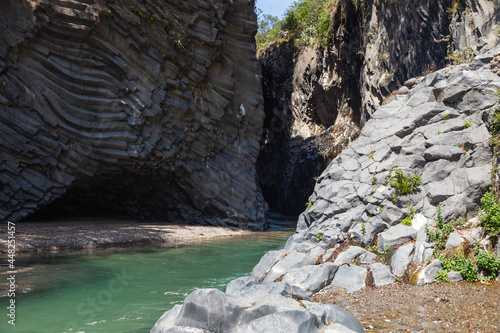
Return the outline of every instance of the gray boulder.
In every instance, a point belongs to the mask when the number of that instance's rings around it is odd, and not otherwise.
[[[308,312],[313,313],[316,317],[321,319],[321,323],[328,325],[332,323],[340,324],[350,330],[361,333],[365,331],[359,322],[351,313],[344,309],[335,305],[328,305],[320,304],[304,301],[303,303],[307,308]]]
[[[346,265],[340,266],[331,284],[333,284],[346,289],[348,293],[352,293],[360,290],[366,286],[367,269],[356,265],[344,264]]]
[[[260,260],[258,264],[254,267],[251,273],[252,277],[260,281],[262,280],[269,271],[288,251],[284,249],[277,251],[270,251],[265,254]]]
[[[322,289],[327,285],[331,283],[338,268],[336,264],[330,262],[320,265],[307,265],[288,273],[283,277],[282,282],[299,287],[305,291],[309,295],[311,295]]]
[[[428,161],[440,160],[441,159],[452,161],[456,161],[461,157],[463,153],[462,149],[456,146],[440,146],[436,145],[429,148],[423,153],[424,158]],[[446,122],[447,125],[451,122]],[[463,129],[463,123],[462,126]]]
[[[374,279],[374,283],[376,287],[393,284],[396,280],[396,278],[391,272],[391,268],[381,263],[375,263],[371,265],[370,266],[371,271]]]
[[[262,282],[265,283],[270,283],[281,277],[287,273],[297,268],[307,265],[311,265],[316,263],[317,258],[307,253],[303,253],[299,252],[293,250],[276,263],[268,272],[264,278]]]
[[[419,275],[418,278],[417,284],[420,285],[428,284],[433,283],[437,274],[438,274],[442,267],[442,265],[439,259],[434,259],[430,264],[425,267]]]
[[[413,259],[413,263],[418,265],[426,262],[429,257],[433,254],[434,245],[428,241],[426,232],[425,231],[425,226],[420,228],[417,234],[417,238],[415,244],[415,253]]]
[[[242,277],[230,282],[226,288],[226,293],[235,297],[244,302],[253,304],[270,295],[282,296],[302,300],[309,300],[309,298],[305,291],[298,287],[282,282],[278,282],[267,284],[260,284],[254,278]]]
[[[316,319],[312,314],[299,310],[286,310],[284,311],[276,312],[261,316],[257,318],[249,323],[238,328],[234,333],[261,333],[268,332],[271,327],[273,332],[282,333],[287,333],[318,332],[318,329],[315,327]]]
[[[350,246],[347,250],[339,254],[333,263],[339,266],[348,263],[355,263],[362,266],[365,265],[370,265],[377,256],[377,255],[362,248],[357,246]]]
[[[404,274],[408,265],[410,264],[413,258],[414,250],[414,243],[411,243],[398,248],[391,259],[391,263],[392,271],[395,276],[400,277]]]
[[[151,331],[153,333],[194,333],[227,332],[239,333],[244,332],[269,332],[271,327],[273,332],[294,332],[301,333],[305,332],[318,333],[332,323],[344,326],[348,330],[360,333],[365,332],[355,317],[345,310],[336,306],[313,303],[297,297],[290,291],[294,288],[282,282],[264,285],[259,285],[254,278],[239,278],[228,285],[228,291],[235,294],[227,294],[215,289],[201,289],[194,292],[186,298],[183,305],[177,305],[172,309],[166,312],[157,322]],[[253,292],[253,297],[248,296]],[[263,292],[259,292],[260,287]]]
[[[237,300],[234,296],[228,295],[217,289],[199,289],[187,296],[182,307],[177,307],[165,313],[156,323],[150,333],[163,332],[176,326],[210,331],[217,329],[225,332],[236,330],[239,322],[243,313],[249,304]]]
[[[445,248],[448,249],[461,245],[464,241],[464,240],[456,230],[449,235]]]
[[[417,235],[417,231],[411,227],[402,224],[398,224],[383,232],[378,235],[378,247],[379,251],[383,252],[386,246],[392,247],[391,246],[403,244],[410,241],[415,239]]]
[[[448,273],[448,277],[451,283],[452,282],[458,282],[463,281],[463,278],[461,273],[457,271],[451,271]]]
[[[354,263],[359,256],[369,252],[360,247],[356,246],[351,246],[345,251],[344,251],[338,255],[334,262],[334,264],[338,265],[339,266],[348,263]]]

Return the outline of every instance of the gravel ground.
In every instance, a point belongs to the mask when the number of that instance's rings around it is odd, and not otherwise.
[[[420,286],[401,284],[377,288],[369,287],[353,294],[348,294],[341,288],[331,285],[314,295],[312,299],[317,302],[337,305],[350,311],[361,323],[367,332],[500,332],[500,283],[473,283],[462,282],[458,283],[443,283]]]
[[[16,247],[16,252],[32,252],[87,249],[91,248],[111,246],[122,246],[155,243],[170,243],[177,244],[194,240],[250,234],[251,232],[236,228],[177,224],[166,222],[137,221],[124,219],[93,218],[70,218],[47,222],[19,222],[15,224],[16,231],[15,235]],[[7,253],[7,224],[0,224],[0,228],[4,228],[0,234],[4,235],[0,238],[0,253]]]

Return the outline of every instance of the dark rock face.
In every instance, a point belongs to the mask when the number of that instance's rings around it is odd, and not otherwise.
[[[0,38],[0,220],[16,221],[53,203],[56,209],[102,210],[153,219],[179,219],[201,223],[237,225],[243,227],[260,228],[264,226],[267,208],[256,182],[255,162],[258,153],[263,121],[260,70],[252,43],[256,27],[253,1],[154,1],[45,0],[41,1],[4,1],[0,5],[2,31],[9,32]]]
[[[403,0],[399,1],[360,1],[357,9],[350,0],[341,0],[331,7],[332,28],[328,38],[313,46],[294,46],[288,43],[274,44],[258,53],[258,58],[263,67],[263,80],[266,115],[264,138],[258,165],[260,184],[271,207],[284,211],[303,208],[315,185],[314,177],[324,170],[332,158],[357,136],[358,131],[384,101],[387,96],[401,87],[409,79],[445,66],[448,43],[452,49],[463,50],[469,47],[476,55],[492,48],[497,37],[494,32],[499,28],[500,10],[489,0],[464,1],[450,18],[449,11],[452,6],[452,0],[430,1]],[[321,143],[314,141],[316,137],[329,133],[328,137],[336,142],[337,146],[328,153],[322,152]],[[442,40],[449,35],[449,42]]]
[[[273,45],[259,52],[258,57],[263,69],[263,82],[266,118],[264,129],[263,143],[257,166],[260,184],[267,201],[272,207],[286,213],[299,214],[304,208],[304,204],[315,186],[315,179],[342,148],[359,133],[359,110],[361,106],[361,97],[358,85],[359,69],[362,64],[358,51],[360,46],[361,37],[358,24],[358,17],[349,1],[345,8],[338,2],[333,10],[332,19],[335,25],[331,43],[325,48],[295,46],[293,41]],[[350,20],[345,19],[350,16]]]

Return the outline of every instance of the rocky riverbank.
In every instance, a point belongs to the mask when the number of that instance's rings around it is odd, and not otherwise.
[[[185,225],[168,222],[150,221],[136,221],[129,219],[87,217],[83,218],[67,218],[54,221],[26,222],[16,223],[16,252],[37,252],[71,250],[89,249],[103,247],[143,245],[147,244],[170,245],[175,245],[197,240],[224,237],[237,236],[251,234],[252,232],[232,227],[226,227],[191,225]],[[7,241],[4,236],[0,241],[0,253],[7,253]]]
[[[478,244],[491,249],[489,241],[475,218],[481,196],[491,184],[492,155],[489,128],[491,116],[499,102],[500,77],[495,71],[500,53],[498,48],[478,56],[471,63],[447,68],[406,82],[395,99],[377,110],[362,130],[360,136],[333,160],[317,181],[309,206],[300,216],[296,232],[282,250],[268,252],[254,268],[250,277],[233,281],[226,294],[211,297],[212,290],[200,290],[188,297],[183,305],[166,312],[151,332],[188,332],[194,328],[209,330],[204,320],[208,318],[232,332],[255,332],[261,327],[273,327],[278,318],[287,322],[286,328],[278,328],[277,332],[341,332],[347,329],[363,333],[362,325],[332,320],[326,313],[338,315],[338,308],[320,307],[308,298],[331,284],[352,293],[374,286],[394,285],[398,281],[432,284],[443,264],[435,258],[437,246],[429,237],[427,229],[439,228],[439,220],[463,219],[462,227],[445,240],[448,253],[472,254],[470,244]],[[394,185],[399,174],[402,178],[409,175],[418,180],[408,194]],[[196,308],[202,308],[207,317],[194,319]],[[277,287],[288,290],[284,293],[274,291]],[[443,208],[440,216],[438,206]]]

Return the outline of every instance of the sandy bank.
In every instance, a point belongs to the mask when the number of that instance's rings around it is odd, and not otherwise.
[[[33,252],[83,249],[112,246],[121,246],[156,243],[168,243],[177,244],[195,240],[251,234],[252,232],[236,228],[177,224],[169,222],[147,221],[138,221],[123,219],[87,217],[83,218],[66,218],[53,221],[35,222],[19,222],[15,224],[16,230],[15,238],[16,242],[16,252]],[[0,224],[2,236],[0,240],[0,253],[5,253],[7,249],[7,224]]]

